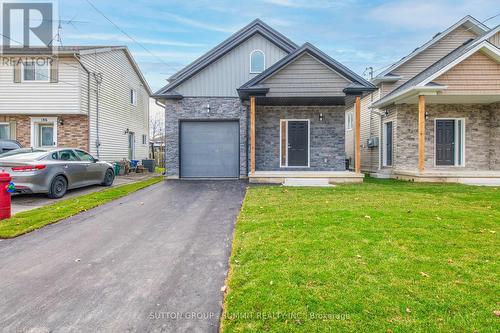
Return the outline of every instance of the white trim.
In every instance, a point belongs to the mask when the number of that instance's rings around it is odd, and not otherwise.
[[[466,150],[465,145],[466,127],[465,118],[442,117],[434,118],[434,136],[433,157],[434,167],[439,168],[450,168],[465,167],[466,163],[465,164],[466,158],[465,152]],[[438,165],[437,162],[436,150],[437,148],[436,144],[437,134],[437,128],[436,123],[440,120],[453,120],[454,122],[454,165]],[[461,152],[456,149],[459,135],[458,130],[458,121],[462,121],[461,140],[460,144]],[[461,164],[457,163],[461,153]]]
[[[416,87],[420,87],[424,86],[443,74],[469,57],[478,51],[482,50],[484,47],[487,51],[491,51],[490,56],[494,57],[497,56],[496,60],[500,62],[500,49],[494,46],[487,41],[483,41],[477,45],[452,62],[435,73],[423,81],[419,83]]]
[[[382,166],[385,167],[391,167],[393,166],[394,158],[394,120],[388,120],[383,122],[383,128],[382,139],[383,137],[382,144]],[[391,151],[392,156],[392,160],[391,165],[387,165],[387,150],[386,145],[387,137],[387,125],[388,123],[392,123],[392,152]]]
[[[372,104],[371,108],[382,108],[390,104],[395,100],[401,98],[399,97],[409,98],[413,96],[422,95],[437,95],[437,92],[444,90],[448,88],[448,86],[424,86],[426,87],[413,86],[396,94],[386,101],[381,102],[377,101]]]
[[[354,112],[352,111],[347,111],[346,122],[346,129],[347,131],[351,131],[353,130],[354,118]],[[350,122],[349,120],[350,117]]]
[[[279,147],[279,158],[280,168],[309,168],[310,166],[310,155],[311,151],[310,146],[311,142],[310,137],[310,119],[280,119],[280,124]],[[308,126],[308,132],[307,136],[308,140],[308,157],[307,166],[289,166],[288,163],[288,155],[289,157],[288,148],[288,122],[291,121],[303,121],[307,122]],[[286,122],[286,147],[287,151],[286,158],[286,165],[282,165],[282,152],[281,148],[282,136],[282,122]]]
[[[377,75],[382,77],[387,74],[399,67],[434,44],[439,41],[460,26],[468,22],[472,24],[485,32],[489,31],[489,28],[470,16],[467,16],[462,19],[451,26],[442,32],[437,36],[431,39],[421,46],[413,51],[409,54],[395,63],[385,70]]]
[[[54,129],[53,132],[54,146],[52,147],[57,147],[58,143],[57,139],[58,139],[57,129],[58,119],[57,117],[30,117],[30,141],[31,147],[42,147],[38,145],[36,145],[37,139],[37,135],[36,126],[40,124],[52,124]]]
[[[51,83],[51,72],[52,66],[51,68],[51,63],[47,61],[48,70],[48,74],[46,80],[36,80],[36,67],[38,64],[35,60],[33,63],[35,66],[35,79],[33,80],[25,80],[25,76],[24,69],[25,71],[25,66],[24,62],[21,62],[21,71],[20,76],[21,74],[20,80],[21,78],[21,83]]]
[[[266,57],[264,51],[263,51],[259,49],[254,49],[254,50],[250,52],[249,59],[249,73],[252,74],[259,74],[266,70]],[[252,71],[252,55],[257,52],[260,52],[263,56],[264,60],[263,64],[263,68],[262,71]]]

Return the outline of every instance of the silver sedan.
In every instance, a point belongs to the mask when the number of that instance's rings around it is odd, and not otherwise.
[[[16,189],[15,193],[46,193],[49,197],[54,199],[63,197],[68,189],[72,189],[87,186],[99,184],[105,186],[112,186],[115,176],[112,164],[97,160],[85,151],[78,149],[64,148],[49,150],[29,149],[19,149],[0,155],[0,170],[3,170],[11,175]]]

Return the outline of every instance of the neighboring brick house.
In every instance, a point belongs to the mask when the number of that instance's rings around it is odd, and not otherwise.
[[[360,162],[363,171],[369,172],[378,177],[389,177],[419,181],[444,181],[468,183],[500,183],[500,26],[491,29],[468,15],[376,76],[372,81],[379,89],[362,97],[360,119],[362,144]],[[347,141],[346,153],[354,161],[353,131],[346,130]],[[354,105],[345,112],[347,117],[353,117],[354,111]]]
[[[148,157],[149,127],[149,97],[151,93],[147,83],[127,48],[119,46],[69,46],[56,48],[50,55],[45,49],[21,49],[4,54],[0,53],[0,139],[16,139],[25,147],[77,147],[88,151],[95,156],[103,160],[140,159]]]
[[[317,178],[329,182],[361,182],[364,175],[345,171],[345,128],[344,115],[346,99],[374,90],[374,86],[309,43],[300,47],[261,21],[255,20],[191,64],[169,78],[169,84],[152,96],[165,105],[166,139],[166,168],[168,178],[248,178],[253,182],[283,182],[290,178]]]

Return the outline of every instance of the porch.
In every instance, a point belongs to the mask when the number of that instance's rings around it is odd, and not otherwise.
[[[364,174],[347,171],[255,171],[254,174],[249,176],[249,183],[268,184],[284,184],[282,185],[292,184],[289,186],[297,186],[297,184],[316,186],[326,186],[334,184],[357,183],[362,183],[364,178]]]

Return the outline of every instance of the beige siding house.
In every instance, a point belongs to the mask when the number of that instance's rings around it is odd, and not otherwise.
[[[372,81],[380,89],[362,98],[361,123],[361,160],[362,170],[379,177],[388,177],[419,181],[447,181],[467,183],[500,183],[500,143],[500,71],[499,26],[491,29],[469,16],[458,22],[376,76]],[[347,154],[352,160],[354,153],[354,147],[347,146]],[[353,106],[345,112],[353,112]]]
[[[116,161],[124,158],[135,159],[147,158],[148,154],[149,99],[150,93],[148,85],[126,47],[86,47],[62,47],[50,55],[36,49],[19,50],[14,54],[0,54],[2,61],[0,71],[0,139],[17,139],[24,147],[75,147],[84,149],[102,160]]]

